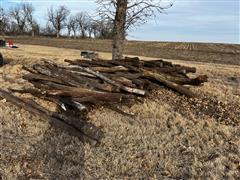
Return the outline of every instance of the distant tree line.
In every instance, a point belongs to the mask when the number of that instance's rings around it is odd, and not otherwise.
[[[47,22],[44,27],[37,20],[34,16],[35,9],[31,4],[27,3],[23,3],[9,9],[5,9],[0,6],[0,35],[30,35],[34,37],[36,35],[57,37],[58,38],[61,36],[67,36],[70,38],[91,38],[112,39],[113,33],[114,24],[112,20],[108,20],[104,18],[100,18],[96,19],[85,12],[80,12],[76,14],[71,14],[70,10],[66,6],[61,6],[54,8],[52,7],[46,12],[47,16]]]
[[[124,43],[127,35],[127,31],[133,27],[136,27],[145,23],[150,19],[154,19],[158,13],[163,13],[165,9],[172,7],[175,0],[170,0],[164,3],[160,0],[95,0],[99,6],[98,11],[98,20],[85,12],[80,12],[76,14],[71,14],[70,10],[64,6],[60,6],[55,8],[51,7],[47,12],[47,22],[44,28],[37,22],[34,16],[34,7],[28,3],[22,3],[22,4],[7,10],[0,7],[0,33],[4,35],[21,35],[30,34],[33,36],[38,35],[51,36],[55,36],[58,38],[66,32],[67,36],[75,38],[79,37],[84,38],[95,38],[112,39],[112,59],[114,60],[123,58],[124,47]]]

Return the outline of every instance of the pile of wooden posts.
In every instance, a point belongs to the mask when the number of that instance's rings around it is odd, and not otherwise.
[[[187,67],[173,64],[162,60],[141,61],[137,58],[126,58],[123,60],[102,60],[98,59],[92,60],[64,60],[69,64],[65,65],[60,65],[48,60],[43,60],[42,63],[36,64],[31,67],[23,67],[30,73],[22,77],[34,86],[33,87],[19,90],[11,90],[11,93],[4,91],[0,91],[0,96],[17,105],[31,112],[48,119],[54,125],[60,126],[77,136],[91,142],[98,142],[102,136],[101,131],[96,127],[87,121],[87,113],[93,108],[101,106],[102,107],[110,108],[124,114],[124,112],[119,109],[119,105],[133,103],[148,95],[153,90],[165,87],[177,92],[188,97],[194,97],[195,95],[187,86],[198,86],[207,81],[207,76],[198,76],[194,78],[189,78],[187,74],[196,72],[196,68]],[[30,99],[22,98],[13,95],[13,92],[22,93],[22,94],[29,93],[34,96],[57,104],[59,108],[59,112],[51,112]]]

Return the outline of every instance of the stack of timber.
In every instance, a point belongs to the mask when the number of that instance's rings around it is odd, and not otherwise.
[[[174,91],[180,94],[191,98],[196,96],[187,86],[198,86],[207,81],[207,75],[198,76],[194,78],[189,78],[188,73],[196,73],[196,68],[175,65],[170,62],[159,60],[143,61],[136,58],[126,58],[122,60],[103,60],[99,59],[87,60],[65,60],[69,65],[60,65],[48,60],[44,60],[40,63],[36,64],[31,67],[22,67],[30,73],[22,77],[34,86],[33,87],[19,90],[13,89],[6,91],[0,90],[0,96],[5,99],[22,108],[41,117],[48,119],[52,125],[63,128],[73,135],[78,137],[85,141],[95,144],[98,143],[103,136],[102,131],[88,121],[87,116],[88,112],[94,108],[101,107],[109,108],[125,115],[129,115],[119,109],[119,105],[129,105],[141,100],[145,97],[153,90],[165,87]],[[51,112],[34,101],[14,95],[14,93],[29,94],[42,99],[55,103],[58,107],[58,112]]]

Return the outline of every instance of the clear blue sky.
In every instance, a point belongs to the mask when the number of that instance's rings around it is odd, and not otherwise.
[[[174,6],[166,11],[166,13],[157,15],[156,20],[149,21],[148,23],[135,29],[132,29],[129,33],[128,39],[135,40],[173,41],[207,42],[234,43],[240,44],[240,27],[239,16],[240,4],[239,0],[175,0]],[[96,13],[97,6],[94,0],[22,0],[0,0],[2,6],[8,8],[16,5],[21,2],[27,2],[32,3],[36,10],[35,15],[36,19],[44,26],[46,23],[46,15],[47,9],[51,6],[55,7],[59,5],[64,5],[68,7],[73,14],[82,11],[86,11],[92,14]]]

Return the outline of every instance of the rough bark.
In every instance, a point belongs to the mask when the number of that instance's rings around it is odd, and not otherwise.
[[[94,75],[99,78],[106,82],[119,88],[124,91],[135,94],[141,95],[145,95],[146,93],[146,91],[134,88],[129,87],[122,85],[121,84],[106,77],[99,73],[95,72],[92,70],[88,68],[81,67],[79,66],[83,70]]]
[[[128,1],[126,0],[117,0],[117,5],[115,17],[114,24],[114,28],[113,45],[112,56],[112,60],[122,59],[123,55],[124,46],[125,34],[126,17],[127,13],[127,7]]]
[[[57,38],[61,37],[60,36],[60,32],[58,30],[57,32]]]
[[[194,97],[195,95],[192,91],[185,87],[177,84],[168,80],[163,76],[159,74],[149,71],[145,70],[143,70],[143,76],[146,77],[152,78],[156,80],[161,83],[167,87],[180,93],[181,94],[182,94],[188,97]]]
[[[116,66],[111,68],[105,67],[92,67],[91,69],[95,71],[103,72],[114,73],[112,72],[124,71],[128,71],[128,69],[122,66]]]

